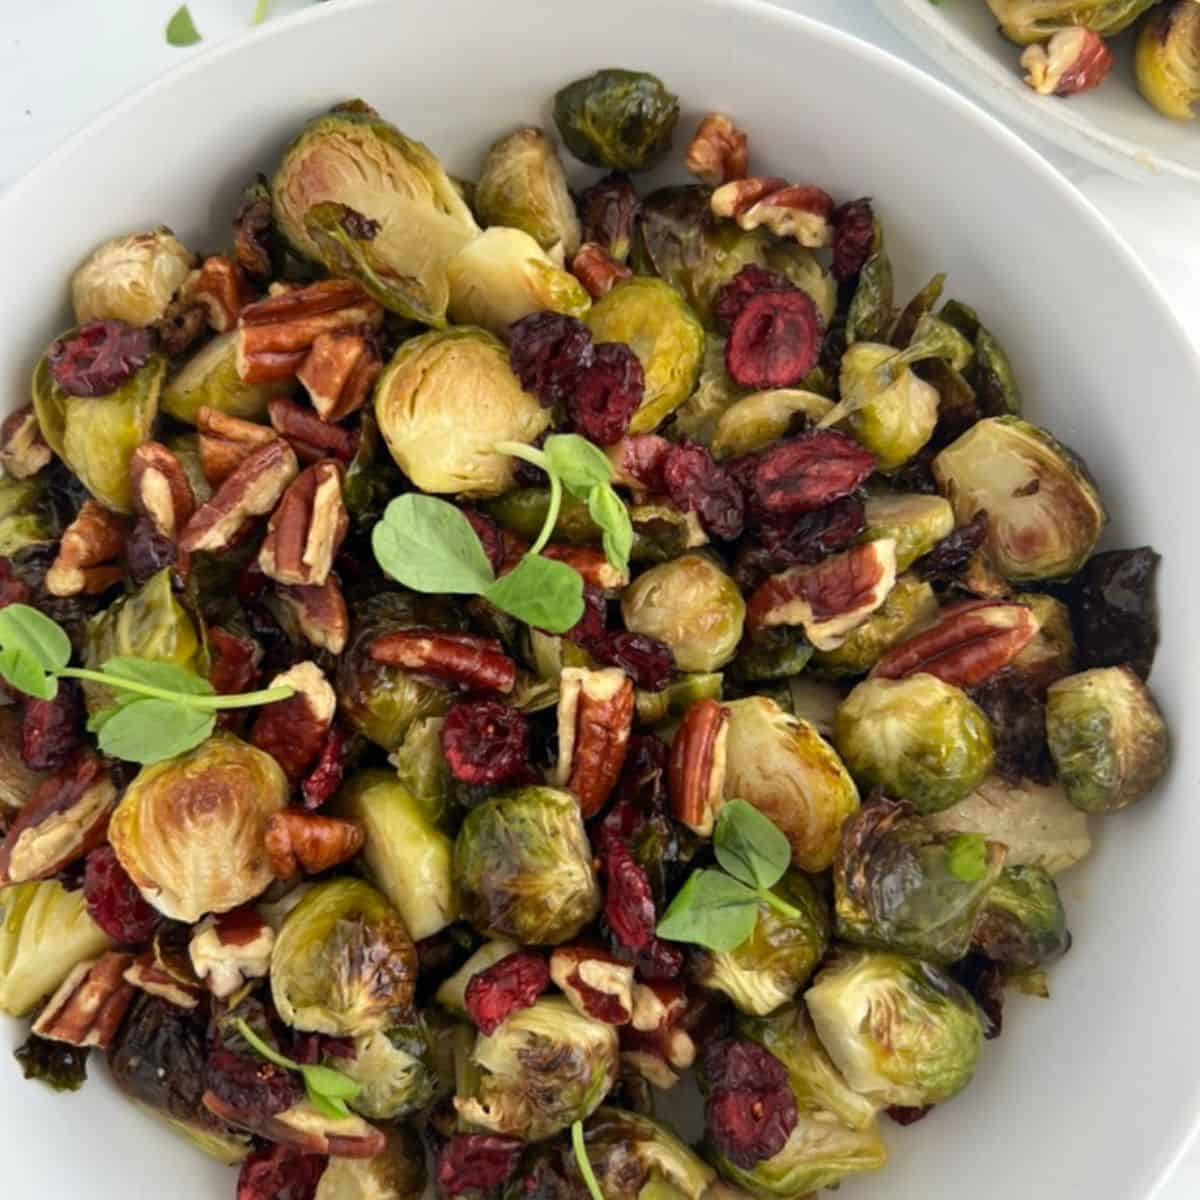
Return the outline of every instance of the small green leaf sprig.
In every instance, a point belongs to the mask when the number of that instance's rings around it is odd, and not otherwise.
[[[720,869],[694,870],[657,925],[657,934],[668,940],[691,943],[720,952],[734,951],[754,932],[760,904],[765,903],[790,920],[802,916],[798,910],[771,891],[787,871],[792,853],[787,838],[770,820],[745,801],[735,799],[725,803],[719,812],[712,840]]]
[[[254,692],[229,695],[217,695],[208,680],[174,664],[127,656],[111,657],[96,670],[70,667],[71,643],[63,628],[39,610],[23,604],[12,604],[0,610],[0,676],[13,688],[38,699],[54,700],[60,679],[69,678],[104,685],[113,693],[113,704],[90,717],[87,728],[98,736],[99,749],[110,756],[145,765],[179,755],[205,741],[213,731],[218,710],[252,707],[283,700],[295,693],[291,686],[282,685]]]
[[[356,1097],[361,1092],[361,1085],[343,1073],[325,1066],[300,1064],[278,1052],[256,1034],[242,1018],[233,1023],[238,1032],[254,1051],[266,1060],[281,1068],[298,1072],[302,1078],[309,1101],[322,1115],[335,1120],[347,1118],[353,1115],[345,1102]]]
[[[434,497],[411,493],[393,499],[372,531],[372,547],[379,566],[389,576],[415,592],[478,595],[505,612],[534,627],[553,633],[564,633],[582,618],[584,607],[581,576],[569,566],[540,554],[554,531],[565,491],[583,502],[602,533],[605,555],[614,568],[626,570],[634,537],[628,511],[612,487],[613,467],[602,451],[581,436],[566,434],[549,437],[541,450],[515,441],[498,443],[495,451],[528,461],[546,472],[550,481],[550,500],[544,524],[536,540],[514,569],[497,579],[479,538],[462,512],[454,505]]]

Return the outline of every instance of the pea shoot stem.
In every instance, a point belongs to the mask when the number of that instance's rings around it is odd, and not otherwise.
[[[790,919],[797,919],[802,916],[801,912],[796,908],[783,900],[768,889],[762,888],[757,890],[759,897],[784,917]]]
[[[547,458],[542,451],[523,443],[508,441],[503,441],[496,444],[494,448],[496,452],[520,459],[545,471],[549,479],[550,489],[549,503],[545,520],[537,539],[530,548],[529,553],[538,554],[548,543],[556,526],[562,503],[562,484],[555,472],[550,469]]]
[[[587,1155],[582,1122],[577,1121],[572,1124],[572,1147],[577,1166],[591,1196],[595,1200],[604,1200],[604,1195],[600,1188]]]
[[[286,699],[294,694],[294,689],[286,684],[250,693],[223,695],[209,695],[180,692],[153,686],[99,671],[67,667],[53,673],[57,676],[93,682],[118,690],[123,690],[203,710],[220,710],[253,707]]]

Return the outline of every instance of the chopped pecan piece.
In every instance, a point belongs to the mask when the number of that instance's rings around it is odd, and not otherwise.
[[[321,585],[328,579],[335,558],[348,531],[349,519],[342,497],[342,471],[337,463],[325,459],[302,471],[288,488],[270,519],[266,536],[259,555],[259,565],[265,574],[280,583],[302,585]]]
[[[715,189],[711,198],[711,209],[716,216],[734,219],[741,228],[751,231],[763,225],[778,237],[795,239],[800,245],[810,248],[830,246],[833,238],[832,216],[834,207],[832,199],[823,189],[812,186],[788,185],[784,180],[772,177],[756,177],[731,181]]]
[[[218,487],[250,455],[276,438],[274,431],[264,426],[225,414],[215,409],[203,405],[197,412],[196,423],[199,434],[199,452],[202,472],[211,486]]]
[[[135,959],[125,971],[123,977],[131,986],[186,1010],[193,1010],[198,1007],[202,994],[199,990],[184,983],[158,966],[153,950],[147,950]]]
[[[596,243],[589,242],[582,245],[571,262],[571,271],[580,281],[594,300],[606,294],[619,282],[632,277],[631,269],[615,260],[605,248]]]
[[[505,653],[498,639],[467,635],[442,633],[431,631],[412,631],[387,635],[374,641],[370,648],[370,657],[377,662],[418,672],[465,686],[474,691],[510,693],[516,681],[516,665]]]
[[[746,134],[725,115],[711,112],[702,121],[688,148],[685,163],[687,170],[706,184],[712,187],[745,178],[748,168],[748,142]]]
[[[293,787],[297,786],[320,753],[332,723],[337,703],[336,695],[320,668],[313,662],[307,660],[274,677],[269,686],[289,685],[296,690],[290,698],[262,707],[248,737],[252,744],[272,755],[283,769]]]
[[[663,1026],[653,1031],[638,1031],[632,1025],[621,1032],[621,1047],[623,1053],[641,1053],[656,1056],[668,1067],[678,1071],[686,1070],[694,1064],[696,1053],[695,1043],[685,1029],[676,1024]]]
[[[62,536],[57,555],[45,576],[45,587],[51,595],[61,597],[102,593],[120,581],[123,569],[117,563],[125,544],[127,533],[127,524],[124,519],[106,509],[93,499],[88,498]]]
[[[265,978],[268,974],[275,937],[274,929],[249,905],[221,914],[209,915],[196,927],[188,946],[190,962],[197,978],[205,982],[211,993],[220,999],[230,996],[251,979]]]
[[[687,995],[683,985],[677,982],[665,981],[655,981],[635,984],[633,994],[633,1006],[631,1023],[634,1030],[647,1033],[654,1033],[674,1027],[685,1014],[688,1006]]]
[[[20,479],[31,477],[51,462],[52,452],[42,437],[40,427],[31,405],[25,405],[9,415],[0,426],[0,464],[9,476]]]
[[[857,546],[812,565],[801,565],[770,577],[752,594],[747,607],[747,624],[751,632],[777,625],[802,626],[810,642],[819,650],[835,649],[884,602],[895,581],[895,542],[891,539],[881,539]]]
[[[322,420],[317,414],[286,398],[276,396],[267,404],[272,427],[291,444],[299,458],[306,462],[315,462],[327,457],[333,457],[347,464],[354,458],[357,447],[357,435],[349,430]]]
[[[576,1009],[582,1014],[613,1025],[628,1024],[633,1014],[634,966],[621,962],[603,951],[581,946],[556,947],[550,958],[550,977]]]
[[[634,692],[632,681],[617,667],[594,671],[581,668],[567,668],[562,671],[558,709],[559,755],[555,777],[558,784],[573,792],[578,799],[584,819],[589,819],[598,812],[613,790],[624,763],[633,720]]]
[[[240,312],[253,301],[255,295],[240,265],[231,258],[224,256],[212,256],[204,260],[200,268],[192,273],[180,289],[179,299],[203,309],[209,326],[218,333],[228,332],[236,326]]]
[[[717,812],[723,799],[726,768],[726,745],[728,733],[728,710],[713,699],[694,702],[687,710],[672,742],[668,780],[673,813],[677,820],[702,837],[711,836]]]
[[[651,1051],[622,1049],[620,1056],[622,1067],[622,1074],[629,1073],[642,1079],[658,1090],[669,1090],[679,1083],[679,1076],[670,1068],[662,1057]]]
[[[166,446],[154,441],[144,443],[135,450],[130,461],[130,478],[134,508],[138,515],[149,520],[157,532],[167,538],[174,540],[195,511],[196,503],[192,487],[180,462]]]
[[[132,960],[131,954],[109,951],[95,959],[80,963],[68,974],[33,1024],[31,1032],[40,1037],[81,1047],[108,1049],[135,994],[134,989],[123,977]]]
[[[265,842],[271,869],[276,878],[285,880],[293,878],[302,871],[307,874],[319,874],[353,858],[363,846],[364,834],[361,827],[350,821],[297,810],[287,810],[270,815],[266,824]]]
[[[1078,25],[1057,31],[1045,45],[1031,44],[1021,55],[1020,64],[1027,72],[1023,82],[1041,95],[1070,96],[1096,88],[1108,77],[1113,65],[1113,55],[1103,38],[1093,31]]]
[[[295,622],[301,634],[311,645],[337,655],[345,649],[349,631],[349,615],[340,586],[335,576],[331,575],[323,585],[280,585],[275,589],[279,602]]]
[[[382,359],[374,339],[369,332],[344,330],[319,335],[314,341],[310,352],[298,371],[297,376],[308,392],[313,406],[320,418],[327,422],[339,422],[363,407],[382,368]]]

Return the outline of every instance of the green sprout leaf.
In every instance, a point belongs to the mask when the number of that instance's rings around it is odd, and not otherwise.
[[[481,594],[493,583],[494,573],[478,537],[461,511],[449,502],[422,495],[408,494],[393,499],[372,531],[372,546],[377,562],[388,575],[413,590],[428,593]]]
[[[603,548],[607,559],[616,568],[623,571],[627,569],[633,542],[633,529],[628,510],[611,486],[606,484],[594,488],[588,498],[587,503],[589,514],[602,531]]]
[[[587,501],[593,489],[610,483],[613,476],[613,468],[607,456],[596,446],[585,438],[572,434],[563,434],[548,437],[543,448],[547,471],[557,475],[565,489],[578,499]]]
[[[756,889],[769,889],[782,878],[791,861],[791,847],[785,835],[766,817],[750,804],[739,798],[725,802],[719,813],[714,831],[714,845],[717,861],[724,870],[741,882]]]
[[[7,646],[0,650],[0,673],[6,681],[19,691],[43,700],[53,700],[57,692],[57,680],[52,676],[45,673],[37,661],[23,649],[13,646]]]
[[[572,1149],[577,1167],[590,1195],[593,1200],[605,1200],[587,1155],[582,1122],[577,1120],[572,1124],[571,1133]]]
[[[214,712],[183,706],[168,700],[141,698],[117,706],[99,728],[98,744],[101,750],[110,756],[144,765],[175,757],[197,746],[209,737],[214,730],[216,717]]]
[[[732,952],[752,934],[757,921],[759,897],[757,892],[720,871],[703,869],[694,871],[672,902],[657,927],[658,935],[668,940],[686,942],[704,946],[719,952]]]
[[[357,1096],[361,1089],[359,1084],[342,1073],[324,1066],[299,1064],[278,1052],[255,1033],[243,1019],[237,1019],[234,1023],[236,1029],[254,1051],[268,1061],[281,1068],[298,1072],[302,1077],[309,1100],[317,1110],[329,1119],[341,1119],[351,1115],[345,1102]]]
[[[981,834],[960,834],[952,839],[946,847],[946,866],[950,874],[961,881],[971,883],[981,881],[988,873],[988,856],[986,839]]]
[[[171,46],[184,47],[194,45],[202,40],[201,34],[197,30],[187,5],[186,4],[179,7],[168,21],[165,32],[166,40]]]
[[[67,665],[71,656],[71,643],[65,631],[54,621],[36,609],[24,604],[12,604],[0,610],[0,647],[15,647],[25,652],[47,673],[56,672]]]
[[[530,554],[522,558],[516,567],[482,592],[483,596],[497,607],[531,626],[553,633],[564,633],[582,618],[584,610],[582,578],[575,570],[563,563]]]

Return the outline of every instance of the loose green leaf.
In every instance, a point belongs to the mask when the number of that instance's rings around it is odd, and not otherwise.
[[[215,713],[182,705],[168,700],[149,698],[121,705],[101,725],[98,738],[100,749],[112,757],[145,765],[177,756],[198,745],[211,735],[215,726]]]
[[[765,816],[750,804],[739,798],[725,803],[719,812],[714,832],[714,847],[717,860],[721,867],[736,879],[753,888],[769,889],[782,878],[791,861],[791,848],[786,836]]]
[[[193,695],[214,695],[214,689],[208,680],[185,668],[170,663],[127,656],[116,656],[105,661],[100,668],[104,674],[167,691]]]
[[[66,666],[71,656],[71,644],[66,632],[54,621],[36,609],[24,604],[12,604],[0,610],[0,647],[16,647],[24,651],[46,672],[55,672]]]
[[[304,1079],[308,1100],[319,1113],[329,1119],[334,1120],[343,1119],[352,1115],[349,1108],[344,1101],[327,1097],[309,1085],[306,1075]]]
[[[40,699],[49,700],[53,699],[57,692],[57,680],[52,676],[46,674],[36,660],[24,650],[15,646],[7,646],[0,650],[0,675],[14,688],[24,693]]]
[[[593,520],[601,528],[603,545],[606,557],[613,566],[622,571],[627,569],[633,541],[633,529],[628,510],[613,489],[607,485],[594,487],[588,498],[588,511]]]
[[[719,952],[732,952],[751,935],[757,922],[759,898],[753,890],[720,871],[706,869],[694,871],[657,925],[657,935],[668,940],[686,942],[704,946]]]
[[[179,7],[171,17],[167,24],[165,33],[168,44],[177,47],[186,47],[200,42],[202,38],[195,25],[187,5],[186,4]]]
[[[578,499],[587,501],[593,488],[609,484],[613,476],[612,464],[602,450],[586,439],[574,434],[553,435],[546,440],[543,450],[549,470],[558,476],[566,490]]]
[[[372,531],[372,546],[377,562],[389,576],[414,590],[426,593],[477,594],[485,592],[494,581],[494,573],[478,537],[461,511],[452,504],[429,496],[407,494],[394,499]]]
[[[582,578],[575,570],[563,563],[533,555],[526,555],[511,572],[500,578],[481,594],[497,607],[533,627],[552,633],[564,633],[582,618],[584,610]]]
[[[577,1120],[572,1124],[571,1135],[573,1153],[577,1167],[590,1195],[593,1200],[605,1200],[587,1155],[582,1122]]]
[[[960,834],[951,840],[946,848],[946,865],[949,872],[959,880],[970,883],[977,882],[986,876],[988,869],[988,856],[986,840],[981,834]]]

